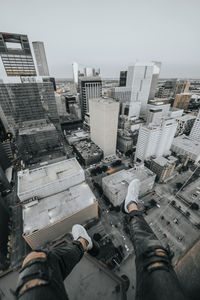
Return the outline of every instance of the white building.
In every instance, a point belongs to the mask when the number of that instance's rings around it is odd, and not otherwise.
[[[136,168],[134,168],[126,170],[122,170],[118,172],[111,175],[107,176],[102,179],[102,185],[104,193],[108,198],[113,205],[116,206],[121,205],[125,198],[127,193],[129,183],[134,179],[138,178],[141,182],[139,196],[142,196],[148,192],[152,190],[155,180],[156,174],[155,174],[143,165],[141,165]]]
[[[140,127],[139,132],[136,150],[135,159],[136,160],[143,161],[148,158],[149,158],[154,155],[157,157],[157,156],[161,156],[168,155],[176,130],[177,126],[176,120],[168,118],[162,118],[161,121],[160,125],[157,125],[151,124],[147,126],[143,125]]]
[[[154,124],[159,124],[161,120],[162,117],[167,117],[169,112],[170,106],[170,104],[166,104],[163,102],[156,102],[152,104],[147,104],[147,112],[146,116],[147,124],[153,123]]]
[[[105,156],[115,154],[116,150],[117,132],[118,124],[119,106],[119,102],[114,101],[112,98],[100,98],[96,99],[89,99],[90,124],[90,128],[91,136],[92,141],[98,145],[103,151]]]
[[[126,103],[126,102],[130,103],[131,97],[131,89],[132,88],[128,87],[122,86],[124,87],[116,87],[111,89],[111,97],[115,99],[120,101],[122,103]]]
[[[200,112],[199,110],[197,117],[193,126],[190,134],[190,138],[197,141],[200,141]]]
[[[187,156],[196,163],[198,163],[200,160],[200,141],[196,141],[187,136],[183,135],[174,138],[173,142],[171,146],[171,150],[180,155]]]
[[[37,42],[32,42],[34,52],[36,60],[38,72],[40,76],[49,76],[49,72],[47,60],[45,51],[44,44],[43,42],[35,41]]]
[[[90,220],[98,217],[96,198],[85,181],[84,183],[85,178],[83,170],[78,163],[75,158],[72,158],[31,170],[26,170],[18,172],[18,196],[22,202],[23,214],[23,237],[32,249],[36,249],[46,245],[47,243],[59,238],[67,233],[71,231],[72,226],[77,223],[84,224]]]
[[[137,116],[138,112],[138,105],[135,105],[135,102],[141,102],[140,116],[144,116],[146,113],[146,107],[151,93],[151,97],[156,94],[155,93],[156,83],[155,85],[156,78],[158,79],[160,68],[157,63],[151,62],[149,63],[137,63],[133,66],[129,66],[128,69],[126,88],[127,87],[131,88],[131,102],[130,104],[131,108],[129,112],[129,118],[131,118]],[[152,82],[153,75],[155,74],[154,80]]]

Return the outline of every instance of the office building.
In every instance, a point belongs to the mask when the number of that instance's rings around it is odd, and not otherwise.
[[[136,161],[143,161],[152,156],[155,155],[156,157],[161,156],[169,155],[170,153],[169,151],[176,131],[177,125],[176,121],[174,119],[168,118],[162,118],[161,121],[160,125],[156,125],[152,124],[145,126],[144,125],[140,126],[137,144],[135,158]]]
[[[177,154],[180,155],[188,157],[197,164],[200,160],[200,141],[196,141],[187,136],[183,135],[182,135],[175,138],[174,139],[171,146],[171,150]]]
[[[48,83],[28,83],[24,84],[0,84],[0,117],[3,123],[6,130],[15,134],[17,129],[20,127],[23,122],[27,121],[44,119],[49,120],[53,122],[58,122],[58,116],[54,92],[52,84]]]
[[[58,133],[55,127],[52,123],[47,123],[45,119],[40,119],[42,120],[33,121],[29,121],[23,122],[22,126],[19,130],[18,135],[18,140],[17,142],[19,150],[21,154],[26,153],[34,155],[39,154],[43,154],[46,152],[52,151],[60,149],[61,143],[59,138]]]
[[[128,71],[120,71],[120,75],[119,84],[120,87],[125,87],[126,86],[127,72]]]
[[[82,117],[84,117],[85,113],[88,113],[89,111],[89,99],[91,99],[100,98],[102,95],[102,82],[100,77],[80,77],[80,83],[79,81],[80,87],[80,99],[81,105]]]
[[[128,105],[130,104],[131,96],[131,89],[130,87],[122,86],[123,87],[119,86],[121,87],[115,87],[111,89],[111,97],[115,99],[115,100],[119,100],[121,104],[122,103],[128,103]]]
[[[159,75],[160,69],[159,67],[160,63],[156,63],[150,62],[152,63],[137,63],[133,66],[128,66],[127,82],[126,86],[131,88],[131,98],[129,114],[129,118],[136,117],[138,117],[138,110],[140,116],[144,116],[146,115],[146,111],[148,100],[149,102],[149,97],[152,97],[155,93],[155,88],[157,81]],[[152,83],[152,80],[154,74],[154,79]]]
[[[111,98],[100,98],[96,99],[90,99],[89,102],[90,124],[91,140],[100,147],[103,151],[105,156],[115,154],[116,150],[117,133],[118,123],[119,107],[119,103],[115,101]]]
[[[140,197],[144,195],[148,192],[151,191],[154,185],[156,175],[142,164],[135,169],[134,168],[126,170],[122,170],[111,175],[102,178],[102,186],[104,193],[106,196],[115,207],[121,205],[125,198],[127,193],[128,187],[128,186],[133,179],[139,179],[141,183],[139,195]]]
[[[37,76],[32,55],[30,46],[27,35],[16,34],[10,33],[0,33],[0,55],[6,72],[7,76]]]
[[[175,135],[175,136],[182,135],[182,134],[189,135],[194,124],[196,118],[195,116],[190,114],[186,114],[186,115],[176,118],[176,120],[178,124],[177,129]]]
[[[88,140],[83,140],[75,143],[73,144],[74,152],[76,153],[78,161],[79,161],[81,165],[87,166],[98,163],[103,157],[103,153],[102,149],[93,142],[91,140],[87,139]]]
[[[189,92],[190,82],[183,80],[177,80],[175,88],[174,95],[175,97],[178,94],[187,93]]]
[[[117,149],[121,152],[125,153],[130,150],[132,150],[133,146],[133,137],[131,133],[127,131],[122,129],[118,129],[117,140]]]
[[[46,165],[35,169],[22,171],[18,172],[18,195],[23,208],[23,237],[32,249],[37,249],[58,238],[71,231],[72,226],[77,223],[84,224],[93,219],[98,217],[96,198],[85,181],[85,177],[83,169],[80,166],[75,158],[65,160],[55,163]]]
[[[173,106],[173,107],[183,109],[187,109],[191,98],[192,96],[192,94],[190,93],[182,93],[180,94],[176,94],[175,100]]]
[[[195,141],[199,141],[200,143],[200,109],[199,111],[193,126],[191,130],[190,137],[192,139]]]
[[[154,123],[160,123],[160,121],[162,117],[166,117],[168,115],[170,107],[170,104],[166,104],[163,102],[155,102],[151,104],[147,104],[147,112],[146,116],[147,124]]]
[[[169,156],[167,157],[162,157],[152,158],[150,162],[150,167],[149,165],[150,170],[156,174],[156,178],[160,183],[164,182],[168,179],[173,175],[175,169],[176,163],[178,159],[173,156]]]
[[[12,146],[10,141],[4,141],[2,144],[0,141],[0,166],[1,166],[3,170],[5,170],[12,164],[13,156],[13,151]]]
[[[167,79],[169,80],[159,80],[158,85],[158,87],[156,91],[155,97],[165,99],[165,98],[169,98],[174,97],[176,84],[176,79],[170,79],[172,80]]]
[[[40,76],[49,76],[49,72],[47,60],[44,45],[44,43],[40,41],[34,41],[36,42],[32,42],[33,47],[36,61],[37,65],[38,72]]]
[[[100,75],[100,70],[99,68],[95,68],[86,66],[84,66],[76,62],[73,62],[72,65],[73,77],[75,85],[77,86],[81,77],[99,77]]]
[[[149,96],[148,100],[153,100],[155,98],[156,90],[158,82],[161,66],[161,62],[155,62],[154,60],[153,65],[154,63],[152,78],[151,85],[150,89]]]

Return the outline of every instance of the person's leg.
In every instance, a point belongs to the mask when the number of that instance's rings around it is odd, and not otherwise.
[[[149,299],[158,300],[182,300],[186,299],[179,283],[176,275],[171,264],[170,252],[164,248],[143,217],[141,212],[138,209],[137,205],[139,189],[139,180],[131,183],[125,202],[125,211],[130,215],[130,227],[131,239],[133,243],[135,251],[136,259],[137,286],[136,297],[137,300],[151,300]],[[130,199],[134,199],[134,202]]]
[[[71,243],[64,242],[61,244],[47,251],[35,251],[30,253],[25,259],[23,263],[18,282],[16,293],[18,299],[41,300],[39,299],[46,300],[57,299],[64,300],[68,299],[64,286],[63,281],[69,274],[82,257],[85,251],[92,248],[92,243],[90,238],[84,228],[80,232],[80,226],[79,228],[79,236],[73,238],[76,239]],[[74,231],[76,234],[77,230]]]

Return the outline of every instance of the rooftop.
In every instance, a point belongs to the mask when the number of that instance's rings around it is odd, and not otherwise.
[[[67,179],[72,180],[74,176],[80,175],[83,180],[79,181],[79,183],[84,180],[84,172],[79,164],[75,158],[70,158],[72,159],[64,160],[51,164],[46,165],[32,170],[27,169],[22,171],[18,171],[18,195],[19,197],[34,191],[38,191],[40,189],[45,189],[46,186],[50,191],[53,187],[52,184],[59,183],[60,188],[66,188],[63,181]]]
[[[94,195],[87,184],[84,182],[80,184],[72,187],[71,187],[66,190],[56,194],[50,196],[38,201],[33,202],[33,206],[24,205],[23,212],[23,217],[24,221],[23,223],[24,229],[24,234],[29,234],[36,230],[39,230],[58,221],[71,215],[93,204],[96,200]]]
[[[115,190],[116,192],[120,189],[123,189],[123,187],[125,184],[129,185],[129,184],[133,179],[138,178],[141,182],[141,183],[148,178],[151,177],[155,176],[155,174],[150,170],[143,165],[142,165],[136,168],[133,168],[126,170],[125,169],[108,176],[103,178],[104,183],[106,183],[106,185],[109,185],[110,189]]]
[[[100,97],[102,98],[98,98],[92,99],[92,102],[96,102],[102,104],[108,104],[119,103],[117,101],[112,98],[108,97]]]
[[[173,156],[168,156],[170,157],[166,158],[162,156],[158,157],[152,160],[161,166],[164,166],[168,164],[172,164],[178,159]]]
[[[196,119],[196,116],[189,114],[187,114],[176,118],[176,120],[182,121],[193,120],[191,119]]]
[[[74,146],[77,150],[81,154],[83,158],[87,158],[91,156],[95,156],[103,153],[102,149],[100,147],[90,140],[82,140],[84,141],[76,142],[74,145]]]
[[[184,135],[180,135],[182,136],[176,136],[178,137],[174,138],[172,145],[183,149],[186,151],[193,153],[197,155],[199,155],[200,153],[200,142],[193,140],[188,137]]]

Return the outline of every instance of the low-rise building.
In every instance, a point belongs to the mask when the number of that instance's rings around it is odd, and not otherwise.
[[[89,138],[89,134],[85,131],[80,129],[79,130],[71,131],[65,131],[64,129],[64,134],[66,139],[69,144],[69,145],[73,145],[75,143],[86,139]]]
[[[50,164],[31,170],[26,170],[18,172],[18,195],[22,205],[23,213],[23,237],[32,249],[36,249],[39,248],[71,231],[72,226],[77,223],[84,224],[94,218],[98,217],[96,198],[85,181],[85,176],[83,170],[75,158],[64,160],[56,163]]]
[[[136,168],[134,168],[126,170],[125,169],[108,176],[107,176],[102,179],[102,186],[104,193],[115,207],[121,205],[125,198],[127,193],[129,183],[134,179],[137,178],[139,179],[141,183],[140,187],[140,191],[139,195],[142,196],[146,194],[148,192],[152,190],[155,180],[156,174],[155,174],[150,170],[143,165],[141,165]]]
[[[171,150],[176,153],[180,155],[187,156],[193,161],[197,164],[200,160],[200,142],[198,141],[193,140],[187,136],[183,135],[180,136],[177,136],[173,141],[171,146]]]
[[[100,161],[103,157],[103,152],[101,148],[89,139],[81,141],[80,141],[73,144],[73,146],[74,150],[77,155],[77,157],[81,164],[88,166],[96,163]]]
[[[150,161],[150,170],[154,172],[157,175],[156,178],[159,182],[164,182],[170,177],[171,177],[174,171],[176,164],[177,160],[178,159],[173,156],[170,156],[166,157],[162,157],[152,158]]]
[[[117,142],[117,147],[121,152],[125,153],[133,148],[133,139],[132,134],[127,131],[120,129],[118,129]]]

